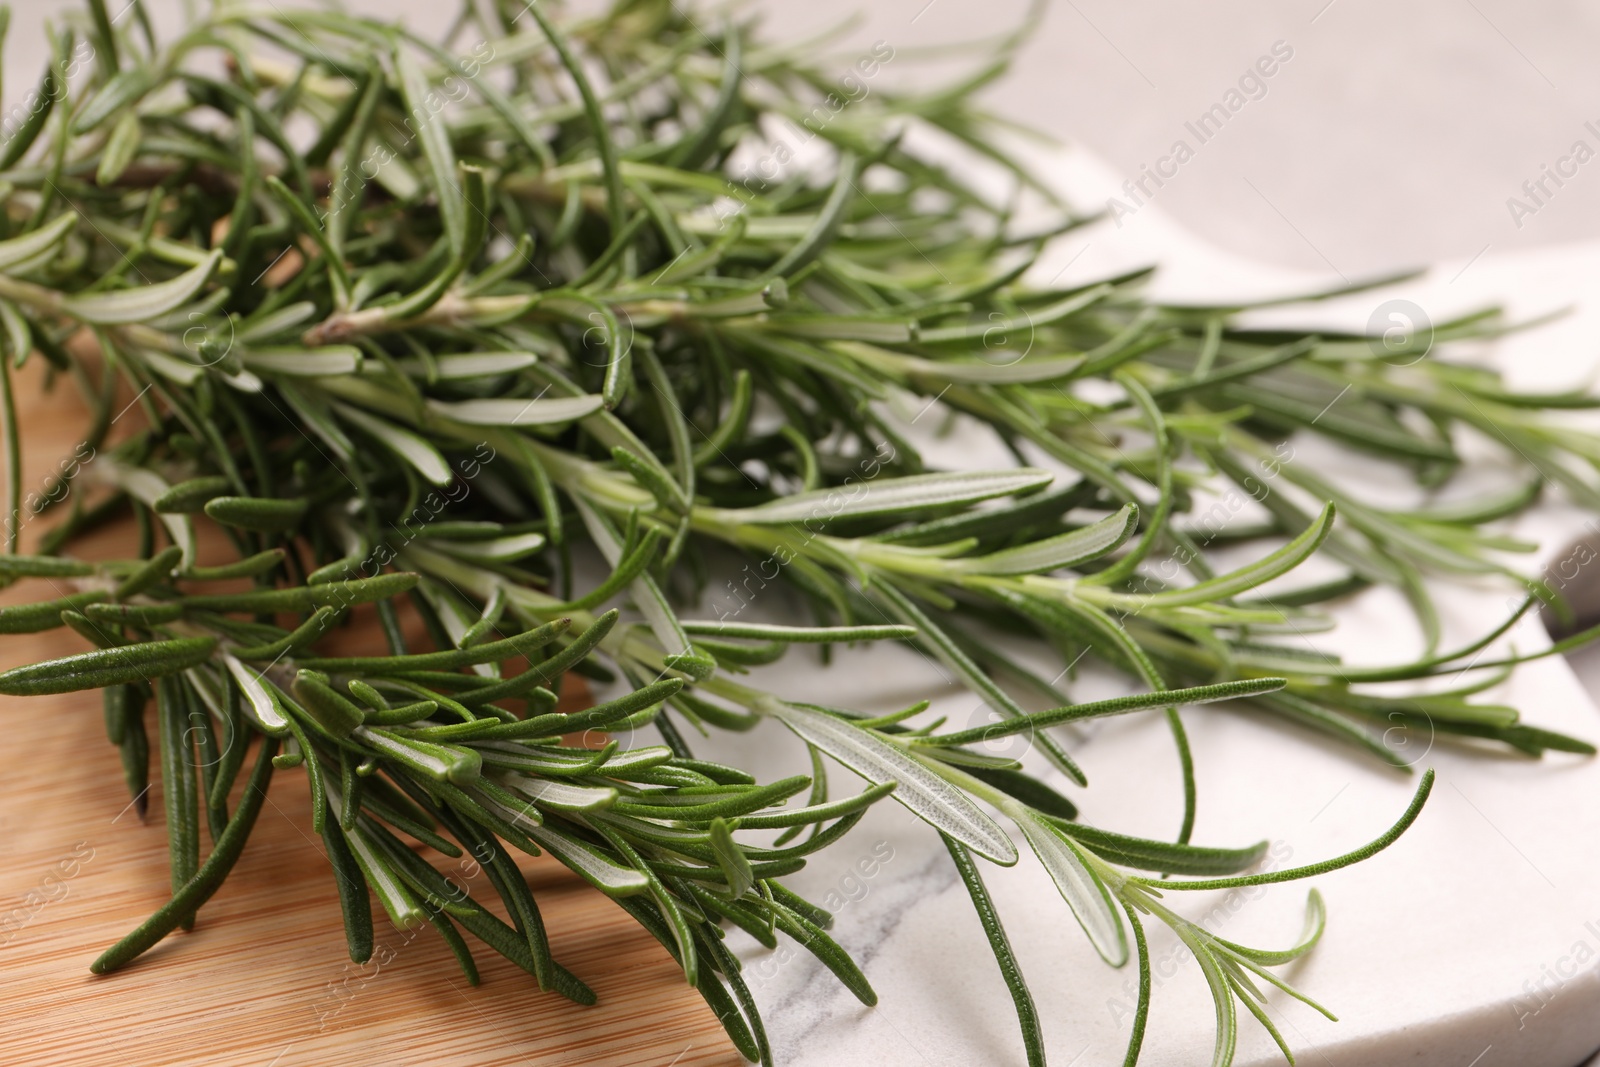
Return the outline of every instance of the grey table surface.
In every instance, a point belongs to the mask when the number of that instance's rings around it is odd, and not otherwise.
[[[1561,163],[1579,140],[1600,151],[1600,69],[1591,60],[1600,32],[1600,6],[1568,0],[1527,5],[1500,0],[1432,0],[1403,4],[1353,0],[1220,0],[1205,4],[1056,0],[1022,50],[1012,76],[987,94],[996,110],[1088,147],[1133,179],[1182,139],[1194,140],[1184,127],[1223,99],[1259,58],[1278,50],[1292,53],[1260,87],[1245,86],[1246,102],[1155,197],[1175,219],[1224,249],[1269,262],[1355,274],[1600,235],[1600,161]],[[998,32],[1022,20],[1028,0],[876,0],[854,40],[885,41],[901,50]],[[854,0],[763,1],[778,31],[799,36],[825,26],[858,6]],[[1521,186],[1544,177],[1546,167],[1576,172],[1559,186],[1548,178],[1536,204]],[[907,60],[889,76],[913,77],[915,64]],[[1513,212],[1506,202],[1515,196],[1533,210]]]

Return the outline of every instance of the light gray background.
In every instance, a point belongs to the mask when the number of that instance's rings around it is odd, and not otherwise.
[[[1600,128],[1600,5],[1564,1],[1524,5],[1505,0],[1425,0],[1401,4],[1362,0],[1214,0],[1204,3],[1055,0],[1021,53],[1011,78],[986,93],[994,109],[1090,148],[1130,178],[1169,149],[1184,127],[1223,95],[1254,60],[1284,40],[1295,53],[1268,82],[1266,96],[1249,102],[1157,195],[1157,202],[1183,224],[1229,251],[1284,265],[1358,273],[1600,235],[1600,158],[1591,161],[1517,228],[1505,202],[1582,139],[1600,153],[1600,137],[1584,128],[1585,120]],[[1028,5],[1022,0],[876,0],[856,38],[906,47],[989,35],[1019,22]],[[857,8],[856,0],[814,0],[802,4],[765,1],[774,28],[786,34],[813,31]],[[887,76],[908,77],[914,64],[896,59]]]

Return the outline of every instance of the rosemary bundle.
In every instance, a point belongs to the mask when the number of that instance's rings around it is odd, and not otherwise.
[[[194,918],[240,856],[275,770],[300,769],[339,889],[352,959],[373,951],[372,896],[396,925],[433,924],[473,980],[472,938],[578,1004],[595,995],[555,959],[516,854],[547,852],[611,898],[670,951],[745,1056],[769,1064],[772,1051],[723,929],[797,940],[866,1004],[876,999],[864,974],[826,932],[830,916],[782,882],[884,800],[901,804],[943,836],[1014,1000],[1028,1063],[1043,1063],[1042,1025],[983,881],[1031,850],[1103,959],[1138,967],[1141,993],[1126,1062],[1137,1062],[1151,997],[1145,923],[1167,924],[1193,953],[1217,1003],[1216,1065],[1230,1063],[1241,1006],[1285,1046],[1263,1009],[1263,982],[1308,1002],[1271,970],[1313,948],[1325,917],[1314,889],[1301,942],[1269,951],[1226,941],[1168,907],[1171,893],[1304,879],[1360,860],[1393,843],[1422,810],[1432,772],[1389,833],[1338,858],[1251,874],[1265,848],[1191,844],[1197,799],[1181,706],[1236,700],[1409,774],[1382,732],[1399,725],[1534,755],[1594,750],[1474,699],[1518,660],[1484,653],[1518,617],[1466,647],[1442,650],[1429,581],[1511,572],[1493,524],[1532,505],[1548,479],[1585,506],[1599,506],[1600,439],[1558,427],[1549,412],[1587,399],[1512,394],[1490,372],[1365,337],[1241,328],[1235,307],[1165,307],[1141,295],[1142,272],[1064,288],[1025,278],[1050,239],[1087,221],[1012,156],[970,94],[1001,72],[1021,33],[989,46],[975,76],[934,92],[864,88],[891,48],[839,65],[764,39],[753,21],[690,15],[669,0],[626,0],[582,18],[544,4],[466,3],[443,41],[336,10],[218,3],[162,42],[137,1],[115,16],[95,0],[52,32],[49,69],[4,126],[0,154],[0,370],[9,450],[7,580],[44,581],[56,595],[0,610],[0,632],[71,628],[89,650],[0,673],[8,696],[97,689],[133,795],[143,799],[158,759],[171,854],[172,901],[92,964],[110,972]],[[800,644],[907,641],[959,677],[1001,720],[952,732],[923,711],[826,707],[744,676]],[[1082,822],[1067,789],[1087,784],[1058,725],[1143,711],[1164,715],[1181,760],[1183,812],[1171,842],[1136,838]],[[1448,483],[1470,438],[1525,475],[1512,491],[1448,506],[1393,511],[1361,500],[1294,451],[1302,434],[1379,456],[1429,490]],[[12,370],[32,358],[80,386],[93,415],[77,460],[24,505]],[[1322,606],[1376,584],[1402,591],[1428,647],[1416,662],[1352,667],[1299,639],[1330,624]],[[768,783],[695,751],[767,719],[782,724],[810,751],[812,774]],[[987,472],[930,470],[896,412],[903,408],[998,439],[1017,465]],[[1140,692],[1085,704],[1025,666],[1021,643],[1124,670]],[[729,567],[788,590],[803,619],[768,624],[703,605]],[[97,562],[68,554],[79,534],[131,513],[138,550]],[[416,845],[481,864],[509,922],[424,860]],[[351,619],[382,629],[384,655],[331,655],[325,637]],[[577,712],[556,709],[568,674],[609,683],[617,695]],[[933,143],[1009,175],[1017,195],[997,198]],[[1339,578],[1260,591],[1316,554],[1339,565]],[[1376,684],[1470,673],[1469,680],[1401,699]],[[1434,342],[1495,332],[1489,313],[1438,326]],[[17,552],[21,526],[70,500],[31,553]],[[1032,739],[1027,767],[980,748],[1015,733]],[[663,744],[579,743],[651,725]],[[867,781],[840,790],[834,763]],[[77,478],[101,495],[55,492]]]

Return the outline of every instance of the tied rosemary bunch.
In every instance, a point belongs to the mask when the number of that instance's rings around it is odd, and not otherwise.
[[[7,580],[48,579],[66,594],[0,610],[0,632],[71,628],[91,649],[0,674],[0,693],[22,695],[98,688],[135,797],[159,758],[170,842],[172,901],[93,964],[112,971],[194,917],[241,854],[275,769],[304,772],[358,962],[373,950],[371,896],[398,926],[432,924],[475,978],[469,935],[579,1004],[594,994],[555,960],[515,853],[549,853],[619,904],[672,953],[747,1058],[773,1058],[723,928],[800,941],[866,1004],[876,999],[863,973],[825,931],[830,917],[781,882],[888,797],[942,834],[1015,1002],[1028,1063],[1044,1061],[1041,1022],[984,884],[984,867],[1035,853],[1101,957],[1140,969],[1140,1000],[1126,1061],[1137,1061],[1150,1003],[1146,922],[1167,924],[1191,950],[1217,1001],[1216,1065],[1230,1063],[1241,1005],[1289,1052],[1262,1009],[1262,982],[1317,943],[1325,915],[1313,889],[1303,939],[1270,952],[1225,941],[1171,910],[1162,894],[1303,879],[1361,860],[1395,841],[1423,808],[1431,771],[1392,830],[1345,855],[1304,867],[1250,874],[1265,848],[1192,845],[1196,795],[1182,706],[1236,700],[1410,774],[1381,731],[1399,724],[1530,754],[1594,749],[1473,699],[1519,661],[1481,656],[1522,614],[1467,647],[1442,650],[1429,581],[1510,572],[1494,522],[1530,507],[1547,479],[1594,507],[1600,440],[1559,426],[1549,412],[1587,399],[1510,394],[1492,374],[1438,357],[1399,360],[1364,337],[1241,329],[1234,307],[1167,307],[1142,296],[1143,272],[1065,288],[1026,281],[1050,239],[1085,222],[1007,148],[971,99],[1025,34],[1007,36],[967,81],[924,95],[877,89],[844,102],[814,46],[779,47],[749,21],[693,18],[668,0],[634,0],[582,18],[547,5],[467,4],[442,42],[342,11],[217,4],[162,42],[137,3],[116,20],[93,0],[52,34],[50,69],[0,143],[0,336],[10,464]],[[908,641],[963,680],[1003,721],[951,732],[916,705],[901,710],[832,708],[744,677],[799,644]],[[1057,725],[1146,711],[1164,715],[1181,760],[1175,841],[1140,839],[1086,824],[1063,789],[1087,784]],[[92,412],[81,471],[111,495],[89,508],[79,494],[30,555],[16,552],[23,514],[13,369],[34,358],[80,386]],[[1308,434],[1374,454],[1428,489],[1448,483],[1475,437],[1527,476],[1513,491],[1446,508],[1389,510],[1354,497],[1293,447]],[[1321,606],[1376,584],[1402,591],[1428,648],[1414,663],[1352,667],[1297,640],[1330,624]],[[772,719],[810,752],[812,774],[768,783],[693,753],[707,739]],[[926,464],[898,409],[935,416],[1009,448],[1016,465],[944,472]],[[1085,704],[1024,666],[1023,641],[1126,671],[1141,692]],[[788,590],[804,620],[754,622],[713,587],[730,565]],[[126,512],[139,522],[139,551],[98,563],[68,555],[75,537]],[[409,841],[482,865],[510,923],[417,855]],[[326,636],[354,614],[382,629],[386,655],[335,656]],[[567,674],[614,684],[615,696],[576,712],[556,708]],[[1374,686],[1472,670],[1471,681],[1401,699]],[[1017,196],[998,198],[952,158],[977,158],[1009,175]],[[1320,552],[1343,576],[1262,593]],[[1033,741],[1028,767],[975,747],[1014,733]],[[1434,339],[1486,336],[1501,326],[1488,314],[1443,325]],[[812,129],[825,150],[799,167],[783,123]],[[1259,519],[1217,522],[1209,500],[1254,498]],[[651,724],[664,744],[577,743]],[[842,793],[829,780],[835,762],[869,783]],[[127,402],[143,421],[112,439]],[[201,561],[207,531],[230,557]]]

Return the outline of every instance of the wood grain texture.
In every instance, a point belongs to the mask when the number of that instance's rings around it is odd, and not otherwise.
[[[87,964],[166,900],[169,880],[159,780],[153,782],[146,822],[130,806],[117,752],[105,739],[99,693],[0,700],[6,733],[0,745],[0,968],[6,999],[0,1018],[0,1064],[60,1065],[337,1064],[433,1065],[590,1064],[624,1067],[730,1067],[744,1062],[666,952],[616,906],[547,857],[523,865],[546,922],[556,957],[595,989],[601,1003],[588,1009],[539,991],[531,977],[473,941],[483,984],[470,988],[434,930],[396,931],[374,903],[377,950],[365,966],[348,960],[331,869],[310,827],[308,790],[301,770],[278,771],[248,847],[226,884],[201,911],[193,932],[176,932],[127,969],[102,978],[90,975]],[[38,359],[18,381],[25,438],[24,491],[36,491],[76,445],[87,416],[68,383],[44,395]],[[0,668],[85,650],[76,634],[62,631],[0,637]],[[136,534],[131,521],[95,533],[82,556],[130,555]],[[501,910],[485,876],[434,856],[439,866]],[[54,595],[38,580],[0,592],[3,604]],[[53,512],[24,527],[25,544],[56,520]],[[72,491],[86,493],[90,478],[79,478]]]

